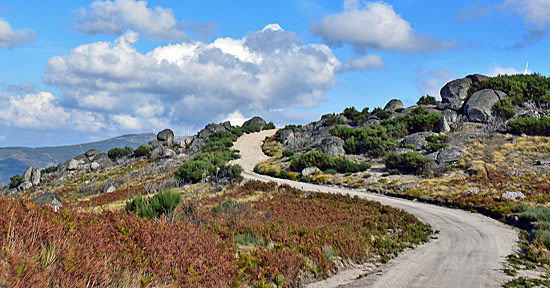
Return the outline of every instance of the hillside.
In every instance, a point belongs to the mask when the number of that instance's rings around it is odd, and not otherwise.
[[[492,78],[476,74],[449,82],[441,90],[442,101],[427,95],[420,98],[416,106],[405,107],[399,99],[393,99],[383,108],[348,108],[341,112],[328,114],[307,125],[289,125],[276,131],[274,125],[256,116],[237,127],[228,122],[209,124],[196,135],[183,141],[175,141],[174,132],[167,128],[135,149],[118,147],[107,150],[83,149],[50,170],[30,169],[1,190],[0,201],[0,245],[10,248],[0,250],[0,286],[31,286],[44,280],[51,286],[76,286],[97,283],[101,286],[170,286],[297,287],[326,278],[350,267],[370,265],[360,278],[373,279],[369,274],[406,250],[434,240],[438,253],[418,252],[430,256],[411,260],[400,267],[432,267],[440,283],[456,283],[452,275],[478,274],[469,277],[471,286],[495,286],[509,280],[510,287],[548,285],[550,258],[550,180],[550,80],[540,75],[501,76]],[[424,208],[416,202],[425,202],[479,213],[522,229],[519,250],[502,263],[503,253],[510,253],[517,233],[500,223],[482,216],[440,207]],[[255,140],[240,151],[233,149],[236,142],[247,138],[244,134],[251,134]],[[373,193],[416,201],[379,200],[396,206],[390,207],[368,199],[387,199]],[[256,151],[241,162],[237,161],[252,145]],[[437,261],[449,267],[448,271],[437,271]],[[500,249],[487,248],[483,254],[475,249],[496,246]],[[439,255],[459,251],[465,255]],[[248,179],[259,179],[263,181],[243,181],[243,174]],[[424,275],[422,269],[415,269],[415,275]],[[259,144],[268,157],[260,155]],[[415,263],[428,259],[433,263]],[[411,269],[400,268],[405,275]],[[267,159],[253,166],[260,158]],[[469,233],[476,233],[475,242]]]
[[[100,141],[74,145],[51,147],[30,148],[26,147],[10,147],[0,148],[0,185],[8,183],[10,177],[17,174],[22,174],[30,166],[40,168],[45,168],[65,161],[91,149],[95,149],[106,152],[111,148],[129,146],[135,148],[150,141],[155,139],[154,133],[145,133],[143,134],[137,134],[125,135]]]

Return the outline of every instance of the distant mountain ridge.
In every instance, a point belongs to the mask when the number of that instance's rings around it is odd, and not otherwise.
[[[10,147],[0,148],[0,184],[7,184],[10,177],[16,174],[21,174],[30,166],[39,168],[43,168],[58,164],[83,153],[91,149],[96,149],[106,153],[111,148],[129,146],[135,148],[156,139],[155,133],[143,133],[141,134],[134,134],[124,135],[100,141],[81,144],[62,146],[33,148],[25,147]]]

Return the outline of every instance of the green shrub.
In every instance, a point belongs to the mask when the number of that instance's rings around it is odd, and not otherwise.
[[[546,116],[538,118],[531,117],[521,118],[514,120],[509,121],[509,125],[513,133],[521,134],[522,133],[529,135],[550,136],[550,117]]]
[[[384,162],[388,170],[392,169],[396,169],[403,173],[415,173],[421,171],[425,171],[434,161],[423,156],[417,152],[407,152],[402,154],[392,153],[388,155],[384,158]]]
[[[334,175],[338,173],[335,169],[328,169],[324,171],[327,175],[328,174]]]
[[[514,107],[512,103],[512,98],[508,97],[498,101],[493,107],[493,108],[499,116],[505,119],[509,119],[515,116],[515,114]]]
[[[158,218],[163,214],[169,217],[172,217],[175,210],[181,201],[182,199],[181,194],[171,189],[165,189],[156,193],[153,197],[149,198],[144,197],[140,195],[135,197],[131,200],[127,202],[125,207],[126,211],[132,212],[137,214],[141,217],[148,218]]]
[[[58,169],[57,168],[56,166],[50,166],[46,168],[41,170],[41,174],[49,174],[54,172]]]
[[[10,176],[10,181],[9,188],[15,188],[19,186],[23,181],[23,179],[21,175],[17,174],[11,177]]]
[[[108,157],[114,160],[124,157],[132,155],[134,149],[128,146],[123,147],[125,148],[113,148],[108,151]]]
[[[363,171],[370,168],[370,164],[366,163],[355,163],[344,157],[332,157],[325,153],[318,151],[313,151],[301,155],[297,158],[291,161],[290,167],[293,171],[297,171],[299,172],[308,167],[314,166],[324,171],[329,169],[333,169],[339,172],[343,173],[350,172],[354,173],[355,172]]]
[[[449,145],[446,143],[432,143],[428,145],[427,145],[425,149],[429,152],[433,152],[438,151],[447,147]]]
[[[147,156],[147,158],[150,154],[151,150],[148,146],[144,145],[142,145],[140,146],[134,150],[134,154],[136,157],[140,157]]]
[[[279,173],[279,177],[283,179],[288,179],[288,171],[287,171],[283,169],[284,170],[280,170]]]
[[[227,176],[232,180],[230,181],[235,182],[239,183],[242,182],[243,178],[243,176],[241,175],[244,170],[243,169],[240,165],[236,164],[237,165],[231,165],[227,166]]]
[[[283,157],[292,157],[294,155],[294,151],[289,149],[284,149],[282,153]]]
[[[428,95],[424,96],[420,96],[422,97],[417,101],[417,105],[435,105],[437,102],[436,98],[432,96]]]
[[[475,84],[470,88],[469,93],[470,95],[475,92],[484,89],[493,89],[505,92],[510,98],[511,103],[514,105],[519,105],[524,102],[528,101],[532,101],[539,105],[543,103],[549,103],[550,97],[550,78],[545,77],[535,73],[536,74],[525,75],[521,74],[515,75],[504,75],[493,77],[489,79]]]
[[[270,122],[266,124],[262,129],[263,130],[267,130],[276,129],[276,127],[273,122]]]
[[[175,173],[176,178],[181,181],[196,183],[200,182],[204,177],[213,176],[216,169],[216,167],[210,163],[205,161],[199,160],[190,160],[183,163],[178,169]]]
[[[405,143],[404,148],[413,149],[411,150],[416,151],[416,146],[413,144],[406,144]]]

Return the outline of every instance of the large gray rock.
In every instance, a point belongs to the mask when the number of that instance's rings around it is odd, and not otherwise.
[[[410,144],[414,145],[417,150],[421,150],[425,148],[426,146],[430,144],[425,138],[431,135],[437,135],[436,133],[430,132],[416,132],[418,133],[414,133],[407,136],[402,140],[401,145],[403,148],[406,145]]]
[[[229,121],[226,121],[222,123],[222,127],[223,125],[226,130],[230,130],[234,128],[233,127]]]
[[[504,193],[503,193],[501,197],[503,200],[512,201],[516,201],[525,200],[525,196],[522,192],[516,191],[508,191]]]
[[[219,124],[211,123],[207,125],[206,124],[205,128],[200,131],[199,130],[198,137],[201,139],[206,139],[218,132],[223,132],[227,130],[224,126],[223,124]]]
[[[477,74],[472,74],[474,75],[469,75],[465,78],[468,78],[472,80],[473,84],[484,81],[491,78],[485,75]]]
[[[70,159],[65,163],[67,171],[68,170],[77,170],[80,163],[80,162],[75,159]]]
[[[404,108],[403,102],[400,100],[396,99],[392,99],[386,104],[383,110],[388,111],[393,111],[400,108]]]
[[[162,157],[163,155],[163,148],[161,147],[158,147],[154,148],[151,152],[151,158],[155,159],[158,158]]]
[[[110,193],[116,191],[116,187],[114,185],[110,184],[107,185],[106,184],[102,192],[105,193]]]
[[[23,174],[22,179],[24,183],[24,181],[31,182],[31,179],[33,167],[28,167]]]
[[[462,106],[468,95],[467,94],[468,90],[474,81],[468,78],[464,78],[462,79],[457,79],[447,83],[440,91],[440,94],[442,99],[442,103],[448,108],[454,110],[459,110]]]
[[[250,119],[245,122],[244,122],[242,126],[258,126],[261,128],[262,128],[267,124],[265,120],[264,120],[260,117],[257,116]]]
[[[57,195],[50,193],[45,193],[31,200],[33,202],[39,205],[47,205],[53,208],[56,213],[58,210],[62,205],[62,201]]]
[[[504,92],[496,90],[490,89],[484,89],[474,93],[468,100],[464,106],[464,112],[470,121],[475,122],[488,123],[492,119],[493,111],[493,106],[500,100],[508,96]]]
[[[194,137],[190,144],[189,145],[186,151],[189,154],[194,154],[200,152],[201,149],[205,142],[204,140],[200,138]]]
[[[17,190],[24,190],[28,188],[32,187],[32,183],[29,181],[23,181],[17,188]]]
[[[173,143],[174,138],[174,134],[172,130],[168,129],[164,129],[157,134],[157,140],[160,141],[164,142]]]
[[[344,147],[345,142],[341,138],[334,136],[333,136],[323,139],[319,147],[321,151],[328,154],[332,157],[336,157],[345,154]]]
[[[439,132],[442,133],[447,133],[451,131],[451,128],[446,118],[445,117],[441,117],[439,123]]]
[[[461,160],[464,153],[465,153],[465,149],[461,147],[453,146],[449,146],[449,147],[442,149],[439,153],[437,157],[437,162],[440,164],[450,164]]]
[[[289,137],[290,138],[294,138],[294,134],[292,130],[290,129],[285,129],[287,130],[282,130],[282,131],[279,135],[279,139],[278,139],[282,144],[287,145]]]
[[[32,170],[30,182],[34,185],[36,185],[40,183],[41,177],[41,173],[40,169],[37,168],[33,168]]]
[[[162,153],[162,157],[165,158],[172,158],[176,156],[178,154],[175,151],[169,148],[164,148],[166,149],[163,149]]]
[[[301,173],[301,174],[305,176],[309,176],[313,174],[317,171],[321,171],[320,169],[314,166],[310,167],[308,167],[303,169]]]
[[[94,149],[90,149],[92,150],[89,150],[84,154],[88,157],[89,161],[94,161],[94,159],[102,153],[100,150]]]
[[[374,115],[369,117],[365,120],[365,122],[361,125],[362,129],[363,127],[367,127],[373,125],[378,125],[380,124],[380,120],[375,116]]]

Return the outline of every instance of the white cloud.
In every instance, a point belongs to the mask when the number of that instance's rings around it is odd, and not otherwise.
[[[248,119],[243,116],[238,110],[237,110],[227,115],[227,117],[222,121],[228,121],[234,126],[236,125],[241,126],[244,122],[248,120]]]
[[[8,21],[0,17],[0,48],[11,48],[25,44],[32,41],[36,38],[36,34],[33,30],[29,29],[13,29]]]
[[[385,64],[380,55],[368,55],[367,56],[360,58],[354,59],[353,61],[345,63],[342,65],[339,71],[341,73],[349,71],[358,70],[362,70],[372,68],[381,68],[385,66]]]
[[[40,92],[36,94],[27,94],[23,97],[10,97],[5,100],[0,109],[0,119],[5,125],[23,128],[32,128],[40,130],[57,127],[64,125],[70,116],[63,108],[56,105],[54,96],[48,92]]]
[[[338,82],[336,78],[340,63],[327,45],[303,44],[294,33],[285,31],[278,24],[272,24],[259,31],[251,33],[240,39],[220,38],[209,44],[200,42],[173,44],[158,47],[144,55],[134,48],[138,34],[128,32],[113,42],[98,42],[77,47],[68,55],[49,58],[43,79],[47,84],[56,85],[63,93],[65,106],[92,112],[118,115],[113,122],[128,129],[139,127],[133,119],[120,117],[124,115],[140,120],[143,129],[154,128],[154,122],[201,128],[208,122],[220,121],[236,111],[248,115],[263,113],[274,107],[312,107],[325,100],[325,92]]]
[[[487,74],[492,77],[500,75],[508,75],[523,74],[525,71],[525,69],[521,70],[517,70],[516,68],[512,67],[503,67],[498,64],[499,63],[494,63],[490,68]],[[527,70],[527,74],[531,74],[531,70]]]
[[[429,95],[438,98],[440,97],[440,90],[446,83],[455,78],[455,76],[450,69],[442,68],[430,70],[429,68],[425,67],[417,67],[415,70],[415,83],[417,88],[422,95]]]
[[[27,94],[23,96],[10,96],[6,94],[0,94],[0,125],[7,127],[26,128],[34,130],[46,130],[59,129],[92,132],[98,132],[106,127],[104,117],[100,114],[78,109],[66,109],[58,103],[53,94],[46,92],[40,92],[33,94]]]
[[[140,119],[133,117],[129,115],[112,115],[111,117],[113,121],[115,121],[121,129],[126,130],[132,130],[136,131],[142,129],[142,125]]]
[[[147,8],[147,1],[123,0],[105,1],[95,0],[87,9],[83,8],[73,11],[72,16],[75,22],[74,27],[79,31],[88,34],[110,34],[121,35],[125,33],[129,30],[137,31],[149,37],[154,40],[181,41],[187,40],[188,36],[184,29],[184,25],[176,19],[172,9],[157,6],[153,8]],[[204,39],[208,39],[217,28],[216,24],[212,22],[207,24],[190,23],[188,28],[192,30]]]
[[[328,43],[338,45],[344,43],[348,43],[352,45],[356,51],[362,52],[368,49],[397,51],[406,52],[429,52],[454,48],[458,45],[455,41],[445,40],[437,40],[427,35],[420,34],[416,34],[410,23],[403,19],[401,15],[397,14],[394,10],[392,6],[383,2],[368,2],[356,0],[344,1],[344,10],[338,14],[327,15],[319,22],[313,22],[311,25],[311,30],[314,35],[322,37]]]

